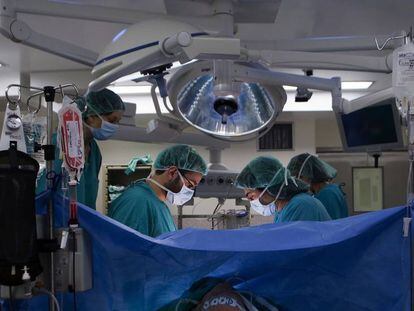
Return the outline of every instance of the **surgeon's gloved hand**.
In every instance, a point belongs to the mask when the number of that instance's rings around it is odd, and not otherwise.
[[[126,170],[125,169],[125,174],[128,175],[133,174],[131,173],[135,172],[136,166],[137,164],[150,165],[151,165],[153,161],[152,160],[150,155],[146,155],[146,156],[139,157],[135,157],[132,159],[130,161]]]

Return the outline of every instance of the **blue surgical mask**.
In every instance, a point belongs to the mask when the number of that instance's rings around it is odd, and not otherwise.
[[[113,136],[119,128],[119,125],[115,124],[113,124],[101,118],[102,122],[100,128],[96,128],[90,127],[93,137],[97,139],[98,140],[107,140]]]
[[[113,136],[119,128],[119,125],[115,124],[113,124],[105,120],[97,113],[95,109],[92,108],[92,106],[88,106],[91,110],[95,112],[97,116],[101,119],[101,127],[99,128],[95,128],[90,126],[85,123],[89,129],[90,129],[94,138],[98,140],[107,140]]]

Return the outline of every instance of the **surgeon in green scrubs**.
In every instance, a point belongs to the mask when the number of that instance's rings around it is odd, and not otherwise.
[[[81,112],[82,110],[85,153],[85,164],[83,173],[77,187],[77,198],[78,202],[95,209],[99,183],[98,177],[101,165],[102,158],[101,153],[96,140],[108,140],[118,130],[119,126],[118,124],[124,113],[125,106],[121,98],[113,92],[107,89],[100,90],[102,91],[88,93],[86,97],[79,98],[76,102]],[[57,149],[54,164],[54,170],[59,177],[60,181],[63,182],[68,177],[62,174],[62,161],[59,154],[59,149]],[[46,189],[46,179],[44,176],[38,181],[37,193]],[[53,138],[53,142],[56,146],[56,133]],[[56,190],[61,191],[60,182]]]
[[[175,145],[164,150],[158,155],[153,165],[151,175],[146,179],[136,181],[131,185],[116,199],[111,204],[108,211],[108,216],[134,229],[143,234],[153,237],[176,230],[173,218],[168,207],[167,202],[172,205],[182,205],[192,198],[196,187],[207,172],[207,167],[205,162],[199,154],[191,147],[187,145]]]
[[[291,177],[289,171],[284,167],[280,161],[275,158],[262,156],[253,160],[241,171],[236,180],[236,186],[244,189],[246,197],[250,200],[251,207],[262,215],[269,216],[274,214],[274,223],[298,221],[325,221],[331,219],[322,203],[308,194],[308,186],[303,182],[295,178]]]
[[[327,210],[332,219],[336,219],[343,218],[348,216],[348,208],[344,194],[337,184],[329,182],[335,177],[337,173],[335,169],[327,163],[316,156],[308,153],[304,153],[296,156],[291,159],[288,165],[288,169],[290,170],[291,174],[302,180],[310,185],[310,190],[314,193],[314,197],[321,201]]]

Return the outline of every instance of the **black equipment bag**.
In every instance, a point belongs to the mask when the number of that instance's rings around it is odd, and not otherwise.
[[[33,281],[42,271],[38,255],[36,227],[35,200],[35,196],[36,180],[39,169],[38,162],[25,153],[18,151],[16,142],[11,142],[9,150],[0,151],[0,284],[11,286],[23,284],[22,276],[25,265]]]

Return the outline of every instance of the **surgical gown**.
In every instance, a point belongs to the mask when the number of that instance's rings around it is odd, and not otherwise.
[[[346,201],[344,196],[341,190],[338,185],[334,184],[328,184],[314,197],[320,200],[325,207],[328,213],[332,219],[337,219],[341,218],[348,217],[348,209]]]
[[[275,217],[274,222],[276,223],[296,221],[322,221],[331,220],[330,216],[321,202],[310,195],[306,193],[301,193],[294,196],[289,202],[282,210],[275,213]]]
[[[157,197],[149,185],[144,181],[138,181],[133,184],[120,196],[116,200],[112,202],[108,212],[108,216],[116,220],[141,233],[152,237],[156,237],[162,234],[177,230],[176,229],[173,218],[167,205]]]
[[[98,177],[102,160],[102,156],[99,148],[95,140],[92,138],[90,145],[90,152],[85,164],[84,170],[79,183],[77,186],[77,201],[96,210],[96,200],[98,192],[99,182]],[[54,166],[54,171],[60,175],[62,171],[62,161],[59,157],[59,149],[56,147]],[[46,175],[44,172],[37,184],[36,195],[46,190]],[[59,182],[57,191],[61,193],[61,184]],[[53,144],[56,144],[56,133],[53,137]]]

